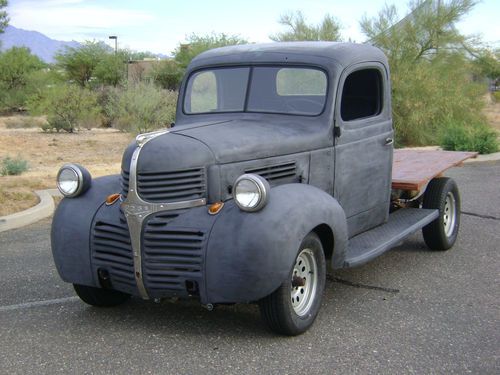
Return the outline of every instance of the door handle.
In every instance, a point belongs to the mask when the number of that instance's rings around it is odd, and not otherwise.
[[[386,138],[385,143],[386,146],[391,145],[394,143],[394,139],[392,138]]]

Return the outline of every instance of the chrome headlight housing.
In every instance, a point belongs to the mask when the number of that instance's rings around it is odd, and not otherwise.
[[[83,167],[77,164],[64,164],[60,169],[57,175],[57,187],[58,189],[64,197],[71,198],[75,197],[85,192],[90,187],[91,183],[91,176],[89,172]]]
[[[241,210],[249,212],[254,212],[263,208],[266,204],[268,199],[270,187],[268,182],[261,176],[254,174],[244,174],[237,178],[233,186],[233,196],[236,204]]]

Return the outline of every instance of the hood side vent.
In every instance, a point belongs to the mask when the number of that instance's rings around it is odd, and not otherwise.
[[[257,174],[265,178],[271,185],[280,183],[289,182],[300,182],[301,180],[300,176],[297,175],[297,171],[296,162],[294,161],[292,162],[283,163],[254,168],[245,170],[245,173],[250,173]]]

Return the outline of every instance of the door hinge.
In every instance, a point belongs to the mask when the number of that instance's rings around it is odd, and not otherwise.
[[[338,138],[339,137],[341,136],[341,128],[338,126],[334,126],[334,136]]]

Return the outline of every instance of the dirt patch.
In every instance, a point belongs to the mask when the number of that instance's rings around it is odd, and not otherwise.
[[[125,148],[134,138],[131,134],[119,132],[113,129],[99,129],[83,130],[75,134],[63,133],[45,133],[37,128],[6,128],[5,118],[0,118],[0,160],[7,156],[20,157],[28,161],[29,165],[29,170],[20,176],[0,176],[0,217],[31,207],[37,203],[38,199],[33,190],[49,188],[54,188],[57,171],[63,163],[73,162],[81,164],[89,170],[93,177],[120,173],[121,158]]]

